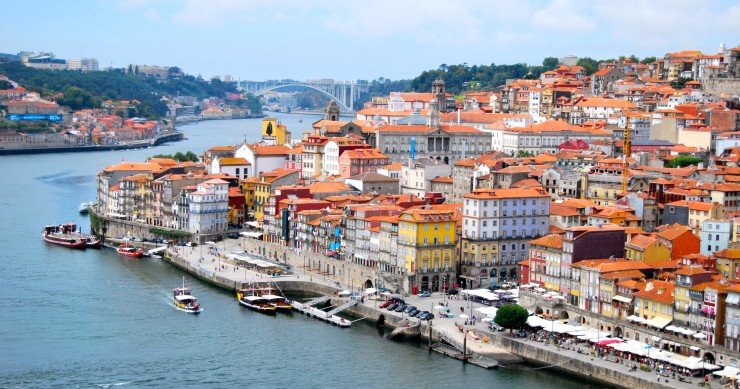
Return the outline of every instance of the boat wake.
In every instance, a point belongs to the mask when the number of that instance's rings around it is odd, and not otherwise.
[[[203,312],[204,309],[203,308],[199,308],[197,311],[193,311],[181,308],[176,306],[175,304],[171,303],[170,305],[176,309],[183,312],[190,313],[199,313]]]
[[[121,382],[117,383],[101,384],[96,384],[96,386],[106,389],[111,387],[120,386],[126,385],[132,383],[130,382]]]

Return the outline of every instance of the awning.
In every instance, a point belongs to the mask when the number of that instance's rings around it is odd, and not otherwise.
[[[653,327],[657,328],[662,329],[668,325],[672,320],[672,318],[658,317],[657,316],[647,321],[647,324]]]
[[[613,297],[613,300],[615,300],[626,303],[630,303],[632,300],[633,299],[624,296],[620,296],[618,295]]]

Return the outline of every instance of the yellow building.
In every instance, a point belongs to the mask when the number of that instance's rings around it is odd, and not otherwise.
[[[258,180],[255,184],[254,199],[254,216],[257,221],[264,221],[265,213],[265,208],[270,206],[269,201],[271,195],[278,186],[291,185],[298,183],[298,171],[296,170],[278,168],[272,171],[263,173],[259,175]],[[276,211],[273,203],[272,212]]]
[[[542,94],[540,104],[540,116],[543,116],[549,118],[552,116],[553,96],[553,88],[544,88],[541,93]]]
[[[256,185],[259,180],[259,177],[249,177],[241,181],[241,187],[245,197],[245,209],[248,214],[254,212],[255,194]]]
[[[267,117],[263,119],[262,126],[262,139],[268,143],[275,145],[282,145],[289,144],[291,139],[291,135],[286,126],[279,123],[278,119]]]
[[[641,317],[648,326],[659,329],[665,328],[673,319],[673,311],[675,287],[673,282],[654,280],[650,280],[646,285],[644,289],[636,293],[634,297],[635,305],[635,316]]]
[[[648,264],[671,259],[671,250],[658,240],[657,236],[651,235],[639,235],[639,234],[632,237],[632,239],[625,244],[625,259],[632,260],[642,261]]]
[[[676,277],[675,292],[674,296],[675,300],[674,307],[675,305],[674,315],[675,325],[680,326],[688,326],[690,323],[691,304],[692,302],[689,296],[689,290],[694,286],[711,281],[711,277],[712,273],[697,265],[698,266],[683,266],[675,271]]]
[[[740,277],[740,272],[737,270],[740,269],[740,249],[726,249],[714,253],[714,255],[717,259],[717,271],[729,279],[735,279]]]
[[[404,259],[404,271],[408,275],[412,293],[427,290],[432,292],[443,291],[449,288],[455,274],[456,264],[455,256],[457,223],[455,219],[453,210],[427,209],[412,209],[400,214],[398,228],[398,256]]]

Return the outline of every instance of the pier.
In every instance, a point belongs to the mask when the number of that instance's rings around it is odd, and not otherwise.
[[[312,317],[326,322],[330,324],[335,325],[342,328],[347,328],[351,326],[351,321],[342,318],[334,315],[320,309],[314,307],[310,305],[294,302],[293,306],[295,310],[310,317]],[[323,301],[328,301],[329,297],[327,296],[323,296],[327,299]]]

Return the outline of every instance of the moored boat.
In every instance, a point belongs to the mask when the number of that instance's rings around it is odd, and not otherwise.
[[[144,253],[142,249],[134,247],[129,246],[125,244],[121,244],[117,250],[118,253],[129,257],[142,257]]]
[[[100,248],[104,245],[103,244],[102,240],[97,237],[93,235],[86,235],[85,238],[86,236],[85,246],[88,248]]]
[[[293,308],[292,304],[286,297],[277,295],[270,294],[266,294],[261,296],[262,298],[266,299],[268,303],[275,307],[276,310],[280,312],[291,312]]]
[[[66,223],[68,224],[46,226],[44,229],[42,234],[45,241],[50,243],[72,248],[79,248],[84,249],[86,246],[86,236],[77,232],[77,226],[73,223]]]
[[[84,202],[80,204],[79,209],[79,213],[82,214],[86,214],[89,212],[90,204],[89,202]]]
[[[263,297],[249,294],[245,294],[248,290],[240,290],[237,294],[239,304],[243,306],[261,313],[268,314],[275,314],[276,310],[276,307],[268,302],[268,300]]]
[[[203,309],[201,307],[197,299],[191,293],[190,288],[186,286],[184,275],[182,285],[183,286],[174,288],[173,295],[173,303],[175,307],[186,312],[191,313],[197,314],[201,313]]]

